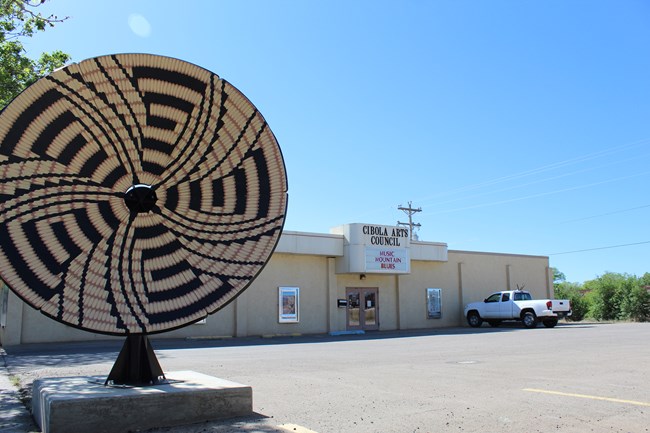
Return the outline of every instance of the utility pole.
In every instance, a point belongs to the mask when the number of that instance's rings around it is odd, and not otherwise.
[[[413,223],[412,219],[412,215],[418,212],[422,211],[421,207],[416,209],[412,207],[412,203],[410,200],[408,203],[408,207],[404,207],[401,205],[398,206],[398,209],[404,211],[408,216],[409,222],[405,223],[398,221],[397,224],[401,226],[409,226],[410,240],[413,240],[414,230],[421,227],[421,223]]]

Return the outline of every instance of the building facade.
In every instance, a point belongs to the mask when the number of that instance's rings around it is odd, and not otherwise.
[[[370,224],[348,224],[333,229],[327,234],[284,231],[268,264],[248,288],[227,306],[196,324],[152,336],[152,338],[211,338],[356,332],[363,331],[423,329],[466,325],[462,307],[467,303],[483,299],[493,291],[525,287],[536,298],[553,297],[552,274],[547,256],[537,256],[448,250],[446,243],[411,241],[405,228]],[[5,346],[31,343],[80,341],[114,338],[124,338],[91,333],[59,323],[33,309],[5,287],[0,297],[0,343]]]

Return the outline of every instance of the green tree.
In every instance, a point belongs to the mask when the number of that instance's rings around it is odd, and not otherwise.
[[[650,288],[650,273],[648,273],[646,272],[640,279],[640,283],[641,285],[647,287],[645,288]]]
[[[566,281],[566,275],[557,269],[558,268],[553,267],[551,269],[553,273],[553,281],[554,287],[556,287],[560,284]]]
[[[54,15],[44,16],[36,9],[47,0],[0,0],[0,109],[5,107],[9,102],[23,90],[43,76],[62,66],[70,60],[70,56],[58,50],[48,53],[44,53],[36,60],[28,57],[21,40],[65,20],[67,17],[60,19]]]
[[[650,293],[646,288],[639,286],[633,287],[625,301],[622,305],[622,314],[628,318],[635,321],[644,322],[650,321]]]
[[[554,294],[556,299],[567,299],[571,301],[572,315],[566,318],[567,320],[574,321],[582,321],[587,315],[590,308],[590,304],[587,297],[585,297],[582,284],[570,282],[566,282],[566,277],[564,273],[553,267],[552,269],[553,275]]]
[[[631,277],[626,280],[623,285],[623,296],[621,304],[621,308],[620,317],[623,318],[641,322],[650,321],[650,294],[646,287],[644,277],[641,278]]]
[[[591,297],[590,315],[597,320],[615,320],[620,318],[620,310],[623,294],[622,286],[626,277],[621,274],[609,272],[593,280],[585,282],[584,286],[586,290],[591,291]]]
[[[555,298],[560,299],[569,299],[571,303],[572,315],[566,318],[567,320],[576,321],[580,321],[584,319],[588,313],[590,306],[588,300],[583,293],[583,289],[582,284],[563,281],[555,285]]]
[[[593,280],[585,282],[585,288],[591,292],[589,296],[591,303],[590,313],[596,320],[623,320],[650,321],[650,294],[647,289],[650,275],[646,273],[643,277],[639,278],[633,275],[613,273],[609,272]]]

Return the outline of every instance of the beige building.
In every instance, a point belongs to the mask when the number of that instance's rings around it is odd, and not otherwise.
[[[446,243],[411,241],[407,231],[400,227],[365,224],[349,224],[332,229],[330,234],[322,234],[284,231],[270,261],[248,289],[226,307],[196,324],[153,336],[157,338],[228,337],[358,332],[378,330],[400,330],[464,326],[463,307],[466,303],[484,299],[491,291],[511,289],[523,286],[537,298],[552,297],[552,277],[548,257],[523,255],[448,250]],[[50,319],[21,301],[14,293],[4,288],[0,298],[0,343],[5,346],[30,343],[74,341],[119,338],[79,330]]]

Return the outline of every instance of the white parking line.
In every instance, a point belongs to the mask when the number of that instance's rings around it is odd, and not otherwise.
[[[524,391],[540,393],[563,396],[580,398],[605,401],[619,403],[650,407],[650,403],[631,400],[628,400],[613,398],[597,396],[580,394],[560,392],[558,391],[545,390],[539,389],[526,388],[522,390]]]

